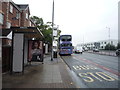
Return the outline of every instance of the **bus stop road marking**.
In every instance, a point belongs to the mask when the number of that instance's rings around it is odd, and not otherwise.
[[[87,72],[85,73],[79,73],[78,75],[86,82],[95,82],[93,81],[97,80],[101,82],[104,80],[105,81],[115,81],[116,79],[108,75],[103,72],[93,72],[95,73],[91,72]]]
[[[98,68],[92,65],[76,65],[72,66],[74,68],[72,69],[79,70],[94,70],[98,69]]]
[[[112,73],[118,76],[120,76],[120,73],[112,70],[106,67],[96,63],[86,59],[80,58],[75,57],[77,56],[72,56],[77,60],[81,60],[88,63],[92,64],[102,69]]]

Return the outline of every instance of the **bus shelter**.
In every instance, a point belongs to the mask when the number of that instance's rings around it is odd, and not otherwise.
[[[13,72],[24,72],[24,66],[27,65],[28,62],[31,62],[30,56],[29,52],[30,53],[29,49],[30,47],[29,42],[38,41],[40,42],[40,55],[39,59],[40,57],[40,62],[43,62],[43,40],[42,42],[43,38],[43,35],[39,29],[35,27],[12,27],[11,26],[10,31],[12,31],[12,42],[11,53],[12,53],[11,57],[11,61],[10,66],[11,66],[10,71]]]

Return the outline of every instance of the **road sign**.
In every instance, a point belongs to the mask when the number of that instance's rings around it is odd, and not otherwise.
[[[57,46],[57,41],[53,41],[53,46]]]

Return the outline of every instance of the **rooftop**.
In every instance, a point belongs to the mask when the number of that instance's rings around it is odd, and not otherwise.
[[[16,4],[20,9],[20,10],[24,10],[30,5],[26,4]]]

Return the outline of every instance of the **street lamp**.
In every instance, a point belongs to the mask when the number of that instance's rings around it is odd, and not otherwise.
[[[109,56],[110,54],[110,28],[109,27],[105,27],[108,29],[109,36],[108,34],[109,40]]]
[[[53,0],[53,4],[52,13],[52,44],[51,57],[51,61],[53,61],[53,38],[54,40],[53,36],[54,24],[54,0]]]
[[[84,47],[84,34],[83,36],[83,49]]]

